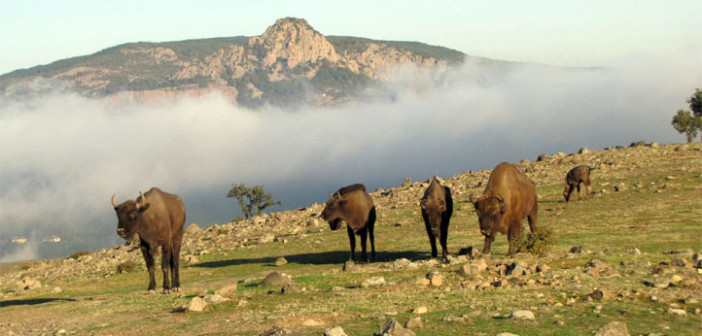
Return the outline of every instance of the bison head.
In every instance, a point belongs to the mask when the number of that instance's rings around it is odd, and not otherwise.
[[[475,198],[471,195],[471,200],[473,203],[479,218],[479,223],[481,232],[484,236],[488,236],[499,229],[502,217],[506,210],[506,205],[503,197],[499,194],[489,196],[485,195]]]
[[[113,195],[111,200],[118,218],[118,223],[117,234],[122,238],[130,242],[135,241],[137,232],[136,228],[141,220],[141,214],[149,208],[150,204],[146,202],[144,195],[140,191],[140,197],[136,201],[128,200],[120,204],[115,203],[115,195]]]
[[[337,191],[337,194],[333,195],[330,193],[329,198],[322,212],[321,217],[324,220],[328,221],[332,231],[340,229],[343,211],[343,208],[346,204],[348,200],[342,199],[341,195]]]
[[[443,215],[446,210],[446,204],[444,200],[430,198],[428,199],[422,199],[420,203],[423,215],[427,218],[433,232],[435,236],[440,237],[440,229],[443,217]]]

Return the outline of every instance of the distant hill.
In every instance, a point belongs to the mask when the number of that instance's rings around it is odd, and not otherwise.
[[[458,51],[416,42],[379,41],[356,37],[324,36],[312,28],[304,19],[285,18],[278,20],[260,36],[250,37],[241,36],[156,43],[145,42],[129,43],[109,48],[90,55],[60,60],[49,64],[14,71],[0,76],[0,95],[7,97],[31,96],[49,91],[76,91],[85,97],[108,98],[130,102],[147,102],[160,99],[171,99],[182,96],[198,96],[216,89],[243,106],[256,107],[266,103],[278,106],[293,106],[298,104],[327,105],[352,100],[364,94],[363,90],[387,79],[388,70],[402,64],[411,64],[441,73],[463,62],[468,56]],[[479,63],[493,68],[505,66],[511,63],[476,57],[472,57]]]

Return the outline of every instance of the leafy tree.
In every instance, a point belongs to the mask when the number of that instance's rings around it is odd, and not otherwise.
[[[680,133],[686,135],[687,141],[689,144],[696,137],[698,130],[702,129],[702,117],[698,116],[691,115],[690,111],[684,110],[678,110],[677,114],[673,117],[672,124],[675,129]]]
[[[693,117],[697,119],[698,131],[702,132],[702,89],[697,88],[694,93],[687,101],[693,114]],[[700,139],[702,142],[702,134]]]
[[[248,187],[243,184],[233,185],[233,188],[227,193],[227,198],[236,198],[238,203],[241,207],[242,211],[246,218],[249,218],[255,215],[261,214],[265,208],[274,205],[281,205],[282,203],[280,200],[274,201],[270,193],[266,193],[262,185],[255,186],[251,188]]]

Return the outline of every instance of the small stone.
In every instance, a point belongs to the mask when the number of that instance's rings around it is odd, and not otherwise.
[[[601,328],[596,332],[595,332],[593,336],[629,336],[627,327],[625,323],[616,321],[617,322],[611,322]]]
[[[260,286],[270,286],[281,287],[290,282],[290,279],[285,275],[277,272],[273,272],[269,274],[261,281]]]
[[[330,328],[325,330],[324,335],[325,336],[348,336],[340,326],[335,326],[337,327]]]
[[[405,328],[393,318],[387,320],[385,324],[380,328],[380,335],[403,336],[415,336],[414,332]]]
[[[247,301],[243,299],[242,299],[237,302],[237,307],[244,307],[248,305],[248,301]]]
[[[419,286],[423,286],[425,287],[430,285],[430,280],[425,277],[417,277],[415,280],[415,284]]]
[[[446,315],[442,320],[442,321],[447,322],[452,322],[465,323],[465,319],[463,317],[459,317],[451,315]]]
[[[608,290],[604,289],[596,289],[588,296],[594,300],[610,300],[612,297],[611,293]]]
[[[497,334],[497,336],[519,336],[519,335],[507,332],[502,332],[504,333]]]
[[[286,283],[281,289],[281,294],[287,294],[296,293],[300,291],[298,287],[290,283]]]
[[[687,267],[688,263],[686,259],[681,257],[676,257],[672,259],[671,264],[672,266],[683,267]]]
[[[405,324],[405,328],[412,329],[423,329],[424,327],[421,317],[410,317]]]
[[[208,295],[203,298],[208,304],[218,304],[229,301],[231,300],[229,298],[225,298],[222,296],[218,294],[214,294],[212,295]]]
[[[578,152],[578,154],[585,154],[589,153],[589,151],[587,147],[582,147]]]
[[[188,311],[193,312],[203,312],[210,309],[210,307],[208,303],[202,298],[198,296],[195,296],[191,301],[187,308]]]
[[[426,276],[430,281],[431,286],[435,287],[439,287],[443,285],[443,279],[441,275],[438,271],[430,271]]]
[[[573,246],[569,251],[570,253],[577,254],[582,254],[583,251],[581,246]]]
[[[63,290],[59,287],[54,287],[51,292],[51,293],[56,294],[63,292],[61,291]]]
[[[362,288],[377,287],[383,286],[387,283],[386,282],[384,278],[379,276],[375,276],[377,277],[372,277],[363,281],[361,285]]]
[[[353,260],[347,260],[344,264],[343,268],[341,269],[345,272],[349,272],[354,271],[358,268]]]
[[[684,309],[674,308],[669,308],[667,312],[670,315],[682,316],[686,316],[686,312]]]
[[[412,312],[419,315],[424,314],[428,312],[428,308],[425,306],[422,306],[415,308]]]
[[[196,224],[195,223],[191,223],[187,228],[185,231],[186,234],[191,235],[196,234],[202,231],[200,227]]]
[[[637,248],[632,248],[634,249],[627,250],[628,255],[629,254],[636,255],[640,255],[641,253],[641,251]]]
[[[535,320],[535,317],[533,312],[526,310],[517,310],[513,311],[509,317],[509,318],[513,319],[526,320]]]

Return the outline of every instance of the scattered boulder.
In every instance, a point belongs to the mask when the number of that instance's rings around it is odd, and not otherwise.
[[[412,184],[412,182],[411,178],[407,177],[403,179],[402,188],[407,188],[411,186]]]
[[[590,152],[587,147],[582,147],[578,152],[578,154],[586,154]]]
[[[468,246],[470,247],[463,248],[459,250],[458,255],[464,255],[468,257],[470,259],[475,259],[479,257],[480,255],[480,251],[479,253],[478,249],[473,246]]]
[[[443,279],[441,275],[438,271],[430,271],[426,276],[427,279],[429,279],[431,286],[435,287],[439,287],[443,285]]]
[[[26,290],[24,291],[39,289],[43,286],[42,285],[40,281],[32,277],[24,276],[21,280],[17,282],[17,287],[18,291],[21,291]]]
[[[405,324],[405,328],[410,329],[423,329],[424,327],[421,317],[410,317],[406,323]]]
[[[340,326],[335,326],[337,327],[330,328],[325,330],[324,335],[325,336],[348,336],[345,332]]]
[[[635,148],[636,147],[645,147],[646,145],[644,141],[635,141],[637,142],[632,142],[629,147]]]
[[[670,307],[667,312],[668,315],[682,316],[686,316],[687,314],[685,310],[683,309],[676,308]]]
[[[608,290],[604,289],[596,289],[588,296],[594,300],[610,300],[612,297],[612,295]]]
[[[288,263],[288,262],[285,258],[281,256],[276,259],[274,263],[277,266],[282,266]]]
[[[237,292],[237,282],[232,282],[232,283],[225,285],[219,289],[215,290],[215,294],[219,295],[223,297],[233,298],[236,296]]]
[[[511,313],[509,317],[510,319],[525,320],[535,320],[535,316],[533,312],[526,310],[516,310]]]
[[[273,234],[269,233],[263,235],[258,239],[259,243],[269,243],[274,241],[275,240],[275,236]]]
[[[549,160],[551,157],[549,155],[545,154],[540,154],[537,158],[537,162],[541,162]]]
[[[192,312],[202,312],[209,311],[211,308],[209,304],[202,298],[198,296],[195,296],[191,301],[187,307],[187,311]]]
[[[393,318],[389,319],[380,329],[379,336],[415,336],[414,332],[405,328]]]
[[[413,309],[412,312],[419,315],[424,314],[428,312],[428,308],[425,306],[420,306],[418,307]]]
[[[276,272],[273,272],[269,274],[261,281],[260,286],[272,286],[281,287],[289,283],[290,279],[287,275]]]
[[[297,333],[289,329],[283,328],[284,327],[273,326],[272,328],[262,332],[257,336],[293,336],[302,335],[299,333]]]
[[[321,326],[325,324],[321,321],[313,319],[307,319],[309,320],[305,320],[302,324],[305,326]]]
[[[582,247],[580,246],[573,246],[569,251],[570,253],[575,254],[582,254],[583,252]]]
[[[362,288],[377,287],[383,286],[387,283],[386,282],[384,278],[379,276],[375,276],[377,277],[372,277],[363,281],[361,285]]]
[[[628,330],[626,324],[622,322],[614,321],[616,322],[611,322],[601,328],[596,332],[595,332],[593,336],[629,336]]]
[[[358,268],[353,260],[347,260],[344,264],[342,271],[347,272],[355,271]]]
[[[671,260],[671,265],[673,266],[682,267],[686,267],[688,266],[688,262],[685,258],[681,257],[676,257]]]

